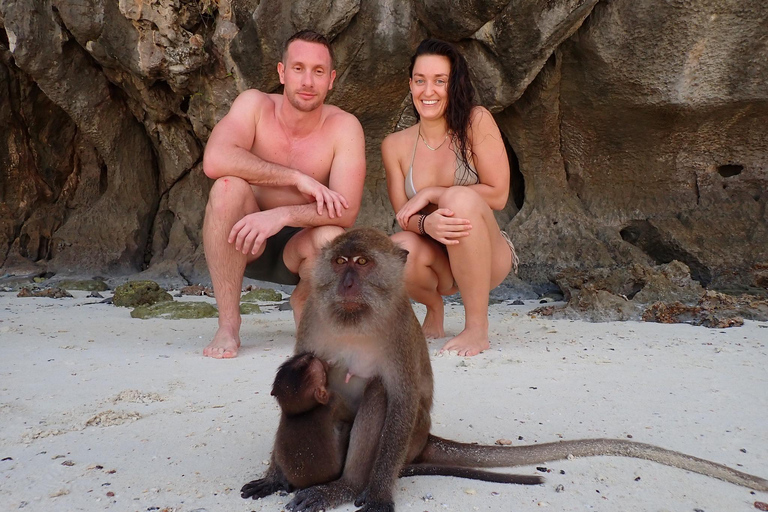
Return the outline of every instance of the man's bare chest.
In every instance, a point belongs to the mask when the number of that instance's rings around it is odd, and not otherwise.
[[[328,134],[316,133],[300,138],[291,138],[285,135],[282,129],[274,123],[268,123],[258,127],[251,152],[263,159],[289,168],[296,169],[317,179],[326,177],[330,171],[333,158],[333,143]]]

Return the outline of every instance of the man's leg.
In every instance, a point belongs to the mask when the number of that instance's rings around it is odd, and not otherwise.
[[[228,242],[228,237],[233,225],[246,215],[259,210],[252,188],[246,181],[235,177],[224,177],[216,180],[210,192],[203,227],[203,239],[206,259],[213,286],[219,313],[218,329],[212,341],[203,351],[204,356],[216,358],[231,358],[236,356],[240,345],[239,331],[241,322],[239,306],[244,270],[247,263],[259,257],[264,249],[264,244],[257,255],[245,255]]]
[[[284,263],[288,269],[300,276],[300,280],[290,298],[290,302],[293,310],[295,322],[297,329],[310,289],[311,272],[323,246],[344,232],[343,228],[331,225],[304,229],[296,235],[287,243],[283,252]]]

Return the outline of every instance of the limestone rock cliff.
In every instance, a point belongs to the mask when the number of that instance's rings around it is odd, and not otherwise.
[[[208,280],[200,238],[209,181],[201,171],[202,152],[211,130],[239,92],[252,87],[275,92],[279,85],[275,68],[284,39],[300,28],[316,28],[330,35],[337,58],[338,79],[328,101],[354,113],[364,125],[367,143],[368,175],[360,224],[393,230],[394,216],[387,199],[379,150],[382,137],[412,121],[406,88],[409,56],[422,37],[437,36],[457,43],[468,58],[481,103],[493,112],[507,142],[512,171],[510,202],[496,218],[514,240],[521,258],[520,280],[544,288],[559,271],[684,261],[699,284],[717,288],[765,287],[768,264],[768,11],[763,0],[701,0],[661,2],[649,0],[436,0],[402,1],[318,0],[0,0],[0,208],[0,264],[5,272],[127,275],[145,270],[176,273],[190,283]]]

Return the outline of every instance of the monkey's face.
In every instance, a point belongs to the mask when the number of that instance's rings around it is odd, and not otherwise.
[[[407,252],[394,244],[383,232],[368,227],[351,231],[337,238],[324,249],[321,259],[316,268],[315,285],[320,294],[320,300],[331,307],[332,312],[338,321],[347,324],[362,320],[370,310],[382,311],[385,303],[405,293],[403,283],[403,270]]]

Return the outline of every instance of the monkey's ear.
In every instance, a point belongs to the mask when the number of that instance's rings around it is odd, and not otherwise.
[[[330,396],[329,392],[327,390],[324,386],[318,386],[315,390],[314,394],[316,401],[320,404],[325,405],[329,402]]]
[[[409,253],[407,250],[402,248],[398,246],[398,247],[395,248],[395,253],[402,261],[404,264],[407,260],[407,257]]]

